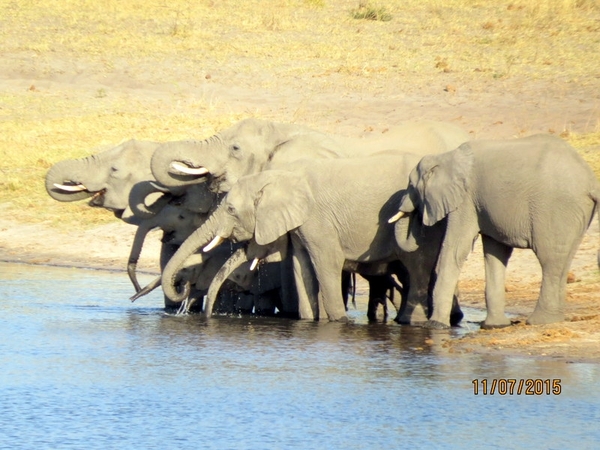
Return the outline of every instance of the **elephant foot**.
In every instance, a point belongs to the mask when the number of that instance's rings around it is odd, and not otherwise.
[[[509,320],[503,312],[493,313],[492,315],[488,310],[485,320],[481,324],[481,329],[487,329],[489,330],[494,329],[498,329],[508,327],[512,325],[511,321]]]
[[[422,326],[423,328],[430,329],[442,330],[443,329],[448,329],[451,327],[450,326],[440,322],[433,320],[429,320],[425,322],[424,322]]]
[[[534,311],[528,318],[526,322],[529,325],[539,325],[560,322],[564,321],[565,316],[563,312],[557,313],[549,313],[537,307]]]
[[[489,324],[484,321],[484,322],[481,323],[481,329],[487,330],[498,329],[509,327],[513,324],[511,323],[503,323],[493,324]]]

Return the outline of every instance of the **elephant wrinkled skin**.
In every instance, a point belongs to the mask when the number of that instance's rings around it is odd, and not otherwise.
[[[425,156],[410,174],[410,184],[399,206],[400,212],[390,220],[402,217],[403,213],[418,213],[425,228],[447,217],[448,225],[438,263],[438,278],[433,291],[433,313],[428,326],[441,327],[449,325],[450,300],[464,262],[478,233],[482,238],[485,261],[487,315],[483,327],[498,327],[511,325],[505,314],[505,270],[513,248],[529,248],[533,250],[542,268],[542,283],[537,305],[527,320],[528,324],[546,324],[564,320],[567,276],[570,264],[597,208],[600,197],[600,185],[591,169],[571,146],[559,138],[547,135],[536,135],[525,138],[502,141],[474,141],[463,144],[458,149],[442,154]]]

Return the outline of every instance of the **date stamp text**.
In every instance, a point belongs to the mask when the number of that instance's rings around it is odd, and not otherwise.
[[[562,390],[561,383],[561,379],[505,379],[497,378],[487,379],[474,379],[472,382],[474,395],[560,395]]]

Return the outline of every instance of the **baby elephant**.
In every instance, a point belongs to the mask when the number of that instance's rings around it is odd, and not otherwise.
[[[429,327],[440,328],[448,326],[453,293],[463,264],[471,250],[477,232],[481,234],[485,259],[486,286],[485,291],[487,315],[482,327],[499,327],[511,325],[505,314],[505,270],[513,248],[531,248],[541,264],[542,272],[541,291],[534,311],[527,320],[527,324],[546,324],[564,320],[567,274],[571,262],[596,210],[600,196],[600,185],[591,169],[573,148],[559,138],[547,135],[536,135],[524,138],[502,141],[476,141],[465,143],[455,150],[443,154],[424,156],[411,173],[409,186],[400,203],[399,212],[390,219],[390,223],[408,213],[418,212],[424,226],[430,226],[447,217],[447,228],[438,262],[438,276],[433,292],[433,313],[428,323]],[[418,232],[411,230],[418,242]]]

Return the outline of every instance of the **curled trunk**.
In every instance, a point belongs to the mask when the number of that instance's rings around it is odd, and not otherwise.
[[[192,175],[179,171],[176,167],[187,167],[187,163],[191,160],[196,161],[201,161],[205,165],[203,154],[208,158],[217,153],[218,149],[214,148],[210,148],[210,144],[214,145],[221,142],[214,136],[204,141],[181,141],[165,143],[158,147],[154,153],[151,162],[151,167],[153,175],[160,184],[170,187],[176,187],[196,184],[206,180],[206,176],[210,174],[210,169],[206,167],[207,173],[200,175]],[[189,166],[190,170],[196,167]]]
[[[175,302],[180,302],[184,300],[183,293],[178,292],[176,286],[179,272],[183,268],[186,261],[190,256],[197,252],[198,249],[212,240],[215,236],[219,221],[219,214],[213,213],[202,226],[191,234],[175,253],[164,268],[162,275],[162,285],[164,293],[168,298]]]
[[[213,307],[221,287],[227,278],[238,268],[243,264],[248,261],[248,256],[245,248],[243,247],[236,250],[223,265],[214,277],[210,285],[208,290],[204,312],[209,317],[212,313]]]
[[[89,158],[82,158],[80,159],[60,161],[52,166],[46,174],[45,185],[48,194],[54,199],[61,202],[69,202],[83,200],[91,197],[94,192],[90,192],[88,184],[89,173],[93,173],[94,168]],[[68,190],[62,189],[58,186],[78,185],[83,184],[85,189],[81,190]]]

